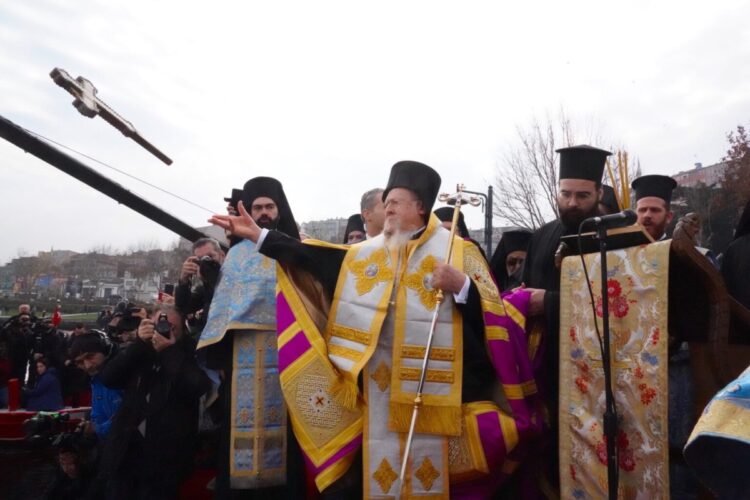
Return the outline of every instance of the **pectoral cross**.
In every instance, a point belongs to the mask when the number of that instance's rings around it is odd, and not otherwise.
[[[131,138],[169,166],[173,161],[139,134],[133,125],[122,117],[109,106],[97,97],[97,88],[88,80],[80,76],[74,79],[64,70],[60,68],[55,68],[49,73],[54,82],[74,96],[73,106],[82,114],[87,117],[92,118],[98,114],[106,121],[115,127],[125,136]]]

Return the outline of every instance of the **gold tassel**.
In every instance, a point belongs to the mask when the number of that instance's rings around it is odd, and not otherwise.
[[[432,406],[423,404],[419,409],[414,431],[420,433],[442,435],[457,436],[461,435],[461,423],[463,416],[461,406]],[[389,431],[408,433],[410,425],[414,404],[395,403],[391,402],[389,410]]]
[[[339,375],[331,387],[331,394],[334,400],[345,408],[352,410],[357,407],[358,396],[359,390],[357,384],[352,381],[343,375]]]

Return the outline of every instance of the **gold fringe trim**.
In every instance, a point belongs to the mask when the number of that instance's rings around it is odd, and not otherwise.
[[[355,383],[343,375],[339,375],[331,387],[331,395],[335,401],[347,409],[352,410],[356,408],[359,394],[359,389]]]
[[[437,407],[424,404],[420,406],[414,432],[420,433],[442,435],[457,436],[461,434],[461,423],[463,416],[461,406],[449,406]],[[389,410],[389,430],[393,432],[408,432],[410,426],[414,405],[391,402]]]

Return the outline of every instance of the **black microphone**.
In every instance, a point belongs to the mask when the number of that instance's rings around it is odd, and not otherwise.
[[[592,217],[585,220],[583,224],[592,223],[597,226],[603,226],[609,228],[621,227],[633,225],[637,222],[637,214],[632,210],[628,209],[620,212],[608,215]]]

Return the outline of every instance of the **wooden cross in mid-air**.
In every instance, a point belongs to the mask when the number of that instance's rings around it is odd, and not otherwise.
[[[64,70],[60,68],[55,68],[49,73],[54,82],[76,98],[73,103],[74,107],[83,115],[92,118],[98,114],[106,121],[122,132],[125,136],[131,138],[169,166],[173,161],[140,135],[140,134],[130,122],[126,120],[105,103],[97,97],[97,88],[88,80],[80,76],[74,79]]]

